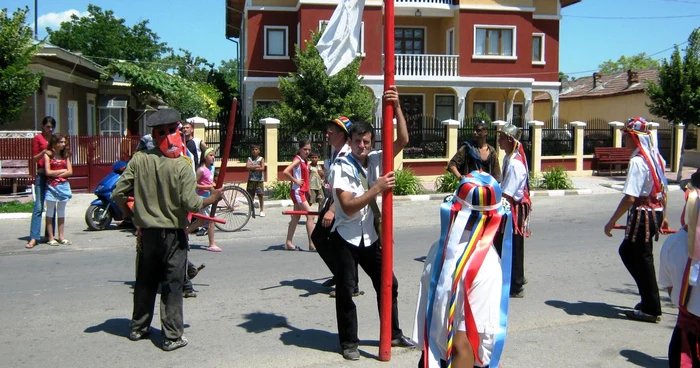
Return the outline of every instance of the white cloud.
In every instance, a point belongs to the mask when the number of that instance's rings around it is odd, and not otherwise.
[[[83,17],[88,15],[87,11],[81,13],[78,10],[72,9],[59,13],[50,13],[39,16],[38,23],[41,28],[48,27],[55,29],[59,28],[61,23],[70,21],[72,15],[76,15],[79,17]]]

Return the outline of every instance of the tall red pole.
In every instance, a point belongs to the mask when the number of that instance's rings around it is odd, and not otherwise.
[[[225,176],[227,168],[227,164],[229,157],[232,141],[235,122],[236,118],[238,101],[235,97],[232,102],[227,129],[227,133],[223,149],[222,157],[222,161],[220,165],[219,173],[216,184],[216,189],[221,189],[225,181]],[[212,207],[210,214],[210,217],[215,217],[217,206],[215,203]]]
[[[380,306],[380,332],[379,361],[389,361],[391,357],[392,286],[393,278],[393,195],[391,191],[385,191],[382,195],[382,215],[381,232],[382,260]],[[384,0],[384,91],[388,90],[394,83],[395,62],[394,57],[394,0]],[[394,107],[390,104],[383,104],[382,125],[383,175],[394,170],[394,154],[393,150],[394,132],[393,120],[394,116]]]

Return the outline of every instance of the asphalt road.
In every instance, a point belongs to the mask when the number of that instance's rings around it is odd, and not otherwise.
[[[357,298],[363,359],[358,362],[346,362],[338,352],[334,300],[326,295],[327,290],[319,285],[329,276],[316,253],[282,251],[288,218],[278,208],[268,210],[266,218],[252,220],[241,233],[217,233],[217,242],[225,251],[213,254],[195,246],[206,243],[206,237],[194,237],[190,260],[208,265],[194,281],[200,297],[185,300],[185,334],[191,342],[186,348],[169,353],[161,352],[157,307],[153,339],[133,342],[126,339],[131,312],[134,271],[134,237],[116,228],[100,232],[87,232],[80,214],[84,209],[72,207],[67,223],[68,235],[75,245],[52,247],[42,244],[30,251],[23,248],[30,220],[6,220],[0,223],[0,270],[0,367],[88,367],[99,366],[122,367],[148,366],[229,367],[415,367],[419,351],[394,348],[390,363],[377,362],[378,314],[369,279],[362,273],[359,284],[368,294]],[[620,198],[620,194],[534,198],[533,236],[526,241],[526,298],[511,300],[511,316],[503,363],[504,367],[665,367],[667,344],[677,315],[668,298],[662,298],[664,313],[661,324],[648,324],[627,320],[622,313],[639,302],[635,286],[616,253],[623,233],[619,232],[611,240],[601,230]],[[406,336],[411,334],[418,280],[429,245],[438,238],[438,201],[396,203],[395,212],[395,272],[399,282],[400,320]],[[671,192],[669,218],[677,226],[683,198],[680,192]],[[304,226],[299,226],[294,242],[306,249]],[[660,243],[655,249],[657,265]]]

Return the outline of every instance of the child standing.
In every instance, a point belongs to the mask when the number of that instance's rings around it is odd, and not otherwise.
[[[46,206],[46,224],[48,236],[48,244],[52,246],[65,245],[73,244],[64,237],[65,214],[66,204],[72,197],[72,193],[70,185],[67,179],[72,175],[72,165],[70,159],[70,150],[68,146],[66,137],[57,134],[52,136],[48,146],[50,150],[44,152],[44,160],[47,179]],[[55,239],[53,220],[54,212],[57,216],[58,236],[58,240]]]
[[[201,158],[199,167],[196,172],[197,188],[197,193],[203,198],[210,197],[210,191],[215,189],[213,165],[215,157],[213,148],[207,148],[204,152]],[[188,227],[187,232],[190,233],[194,231],[201,226],[205,226],[206,224],[209,244],[207,250],[214,252],[220,252],[223,250],[217,246],[214,239],[215,225],[213,222],[198,219]],[[211,205],[203,208],[198,213],[209,216],[211,212]]]
[[[319,163],[320,155],[316,152],[311,153],[311,162],[309,167],[310,173],[310,193],[309,204],[318,204],[318,211],[320,212],[324,202],[323,183],[325,176],[325,172],[322,163]]]
[[[309,190],[309,168],[307,159],[310,153],[311,147],[311,142],[307,140],[303,140],[299,142],[299,150],[292,163],[285,169],[283,173],[291,182],[291,197],[294,204],[294,210],[301,211],[312,211],[308,202]],[[285,248],[287,250],[301,250],[300,247],[293,245],[292,241],[296,227],[300,219],[300,215],[293,215],[289,224]],[[316,250],[311,239],[311,235],[314,227],[314,216],[310,215],[306,215],[306,226],[310,252]]]
[[[265,168],[264,158],[260,156],[260,148],[257,144],[252,146],[251,156],[247,161],[246,167],[249,171],[249,175],[247,185],[247,191],[253,200],[257,194],[260,205],[260,211],[258,216],[265,217],[263,196],[264,190],[264,180],[263,175]]]

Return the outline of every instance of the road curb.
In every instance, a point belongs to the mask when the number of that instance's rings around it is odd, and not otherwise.
[[[605,187],[622,191],[624,186],[624,184],[623,184],[602,183],[600,185]],[[681,190],[680,185],[675,184],[673,185],[669,185],[668,187],[668,191],[674,191]]]
[[[32,214],[33,213],[0,213],[0,220],[20,219],[24,219],[31,218]]]

